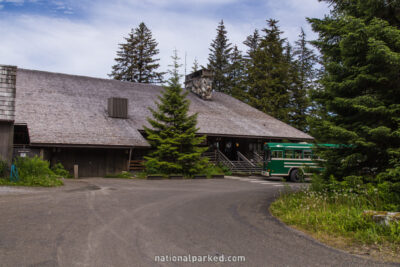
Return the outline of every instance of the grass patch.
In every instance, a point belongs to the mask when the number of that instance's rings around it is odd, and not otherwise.
[[[346,190],[339,190],[331,192],[325,191],[318,192],[306,189],[296,192],[291,192],[287,190],[271,205],[270,210],[272,214],[287,224],[295,227],[295,228],[309,233],[316,238],[326,242],[331,245],[354,252],[359,250],[362,255],[364,250],[369,250],[368,254],[372,254],[370,250],[386,251],[384,260],[388,260],[400,262],[400,256],[397,255],[400,250],[400,223],[394,222],[387,226],[377,224],[362,213],[366,210],[370,210],[376,208],[375,202],[370,200],[371,196],[366,196]]]
[[[120,173],[110,174],[105,175],[104,179],[105,178],[113,178],[128,179],[132,179],[133,177],[132,173],[124,171]]]

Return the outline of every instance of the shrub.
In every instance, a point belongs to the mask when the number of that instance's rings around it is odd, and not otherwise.
[[[59,177],[67,178],[71,178],[72,177],[71,175],[64,167],[61,163],[57,163],[51,167],[51,169],[55,175],[56,174]]]
[[[217,165],[209,164],[201,171],[209,178],[213,176],[211,175],[216,175],[225,174],[224,170],[219,166]]]
[[[0,178],[2,178],[6,177],[8,169],[8,165],[6,161],[5,163],[5,161],[0,159]]]
[[[367,244],[376,243],[381,244],[387,241],[391,242],[395,244],[400,244],[400,224],[395,222],[387,226],[381,225],[376,223],[369,218],[363,215],[363,211],[373,209],[377,205],[372,200],[371,195],[362,195],[353,191],[340,189],[331,192],[325,191],[317,192],[305,189],[297,192],[287,192],[271,205],[270,209],[272,213],[290,225],[295,225],[305,230],[316,233],[325,233],[334,236],[348,237],[356,241]]]
[[[27,157],[28,158],[16,158],[14,163],[17,168],[19,175],[20,179],[17,183],[18,185],[37,186],[44,186],[46,187],[63,185],[63,183],[54,172],[50,169],[50,165],[48,161],[45,161],[36,156],[31,158]]]

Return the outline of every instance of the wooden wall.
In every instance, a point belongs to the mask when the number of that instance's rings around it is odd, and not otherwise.
[[[55,164],[59,162],[73,175],[73,169],[75,164],[79,165],[79,177],[104,177],[106,174],[117,173],[127,170],[127,165],[129,157],[129,149],[114,149],[82,148],[46,148],[44,153],[45,159],[50,161],[51,165]]]
[[[10,164],[11,163],[13,148],[13,141],[14,127],[12,122],[5,122],[0,121],[0,159],[5,160]]]

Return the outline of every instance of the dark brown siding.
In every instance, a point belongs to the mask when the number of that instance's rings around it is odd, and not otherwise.
[[[12,123],[10,122],[1,122],[0,120],[0,157],[2,160],[6,160],[10,165],[11,161],[12,155],[13,145],[13,137],[14,127]]]
[[[114,173],[118,173],[127,170],[127,166],[129,155],[129,150],[125,149],[105,149],[83,148],[47,148],[46,159],[50,160],[52,165],[61,162],[66,169],[73,175],[73,170],[74,164],[79,164],[79,177],[103,177],[107,174]]]

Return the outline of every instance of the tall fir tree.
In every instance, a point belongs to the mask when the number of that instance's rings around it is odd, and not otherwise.
[[[287,49],[289,65],[291,65],[290,72],[291,81],[290,85],[291,95],[292,96],[291,103],[292,108],[290,121],[291,125],[303,131],[309,131],[307,120],[307,118],[310,112],[311,104],[309,97],[310,91],[315,88],[316,68],[317,59],[315,54],[312,49],[308,47],[308,43],[306,39],[306,35],[303,29],[301,27],[301,32],[298,39],[295,43],[293,54]]]
[[[353,181],[356,176],[365,181],[376,181],[386,180],[392,183],[398,183],[390,189],[397,190],[395,194],[400,195],[400,77],[399,73],[400,59],[400,32],[397,15],[392,13],[393,5],[383,4],[389,1],[377,0],[359,1],[352,0],[348,1],[327,1],[332,3],[334,9],[331,15],[321,19],[310,19],[314,31],[319,34],[319,38],[314,43],[319,49],[322,55],[325,73],[321,81],[324,90],[314,92],[313,99],[320,104],[318,117],[311,120],[312,129],[311,133],[318,141],[331,142],[348,145],[339,150],[326,151],[323,156],[327,159],[324,177],[328,178],[333,175],[340,179],[345,179],[349,176]],[[376,5],[380,6],[379,11],[370,7]]]
[[[217,30],[217,34],[216,38],[212,41],[210,50],[209,59],[208,57],[209,62],[207,68],[213,72],[213,88],[215,91],[228,93],[229,95],[230,81],[228,75],[230,68],[230,59],[232,48],[227,37],[227,32],[223,21],[222,19],[218,26]]]
[[[193,64],[192,68],[192,72],[195,72],[199,70],[200,68],[197,58],[195,58]]]
[[[252,35],[247,36],[246,40],[242,43],[245,44],[248,48],[247,52],[246,50],[246,55],[243,57],[251,61],[254,57],[254,55],[256,51],[258,48],[260,41],[260,37],[259,33],[257,29],[255,29]]]
[[[158,102],[156,102],[157,109],[150,109],[153,117],[147,119],[152,128],[144,127],[147,135],[148,140],[154,150],[149,156],[145,157],[146,161],[145,165],[147,171],[151,173],[173,174],[182,174],[189,176],[199,172],[207,165],[207,160],[200,155],[208,149],[199,146],[205,140],[205,136],[199,137],[197,134],[197,114],[190,115],[188,114],[190,102],[186,97],[188,93],[183,91],[180,84],[180,78],[179,69],[182,65],[179,62],[179,58],[175,49],[173,57],[173,65],[169,66],[173,69],[169,70],[170,78]]]
[[[119,45],[119,50],[115,59],[116,63],[112,68],[112,72],[109,76],[117,80],[142,83],[163,83],[163,76],[165,73],[156,71],[160,66],[158,63],[159,59],[155,58],[159,53],[157,46],[158,44],[152,36],[151,32],[143,22],[134,30],[132,29],[127,38],[123,38],[127,41]]]
[[[245,61],[243,57],[241,52],[235,44],[230,59],[230,67],[228,75],[228,80],[229,78],[230,82],[229,94],[236,98],[240,100],[245,101],[246,97],[246,90],[244,82],[245,74]]]
[[[289,79],[288,75],[290,66],[287,61],[284,52],[285,39],[281,38],[282,33],[279,29],[278,25],[278,21],[271,19],[267,21],[268,27],[263,29],[264,35],[261,37],[257,48],[254,52],[254,56],[251,60],[251,63],[247,64],[247,79],[246,84],[248,92],[247,93],[248,103],[254,107],[282,121],[289,122],[289,115],[290,107],[289,103],[290,99],[288,88]]]

